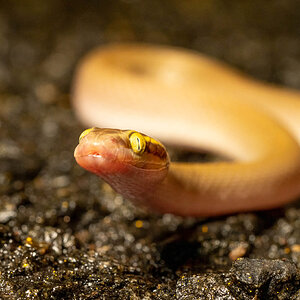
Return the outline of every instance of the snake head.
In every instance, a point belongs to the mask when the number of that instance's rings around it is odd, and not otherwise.
[[[161,182],[167,173],[169,164],[169,157],[165,148],[161,143],[150,137],[141,133],[131,130],[125,130],[102,128],[94,128],[86,129],[79,138],[79,143],[74,152],[74,157],[79,165],[89,171],[98,175],[107,182],[120,193],[131,198],[133,193],[128,193],[129,188],[133,190],[135,195],[139,186],[147,184],[150,187],[157,182]]]

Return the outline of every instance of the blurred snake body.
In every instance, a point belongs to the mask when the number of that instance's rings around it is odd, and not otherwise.
[[[188,216],[212,216],[246,211],[276,208],[297,198],[300,193],[300,94],[296,91],[265,84],[251,79],[220,63],[196,53],[175,48],[146,45],[116,44],[99,48],[90,53],[81,63],[76,74],[73,89],[73,101],[78,117],[87,125],[106,128],[92,128],[83,132],[75,152],[75,157],[79,165],[98,175],[111,185],[119,193],[137,203],[159,212]],[[228,157],[230,161],[207,163],[187,163],[171,162],[165,148],[156,138],[168,144],[196,150],[207,150]],[[109,128],[122,128],[131,130],[109,129]]]

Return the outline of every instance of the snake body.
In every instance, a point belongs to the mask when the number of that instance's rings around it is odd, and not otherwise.
[[[212,216],[245,211],[275,208],[295,199],[300,193],[300,92],[265,84],[249,78],[223,64],[190,51],[160,46],[125,44],[104,46],[91,52],[80,64],[74,82],[73,101],[77,115],[87,125],[102,127],[121,128],[130,128],[136,130],[90,129],[84,133],[75,151],[75,158],[81,166],[97,174],[110,184],[115,190],[133,201],[156,211],[186,216]],[[207,163],[178,163],[170,162],[164,146],[158,141],[138,132],[148,133],[166,143],[192,149],[203,149],[229,157],[230,161]],[[135,153],[135,147],[144,148],[142,153]],[[133,132],[137,138],[131,142]]]

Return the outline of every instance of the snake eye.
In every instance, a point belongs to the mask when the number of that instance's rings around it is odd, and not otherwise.
[[[81,134],[79,138],[79,142],[80,142],[82,138],[86,136],[88,133],[94,129],[94,128],[95,127],[84,130]]]
[[[135,132],[130,135],[129,140],[133,151],[137,154],[142,154],[144,151],[146,147],[146,141],[143,135],[142,135],[139,133]]]

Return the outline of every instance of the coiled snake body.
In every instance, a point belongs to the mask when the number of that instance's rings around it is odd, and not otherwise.
[[[210,216],[253,210],[270,209],[284,204],[296,198],[300,193],[300,96],[299,92],[264,84],[246,77],[224,65],[193,52],[167,47],[144,45],[119,44],[102,47],[92,52],[85,58],[78,69],[74,83],[73,99],[77,115],[84,123],[92,126],[131,129],[136,131],[92,128],[84,132],[75,151],[75,158],[80,165],[100,176],[122,195],[153,210],[181,215]],[[209,163],[170,163],[164,146],[158,141],[138,132],[146,133],[169,144],[196,149],[204,149],[229,157],[232,161]]]

